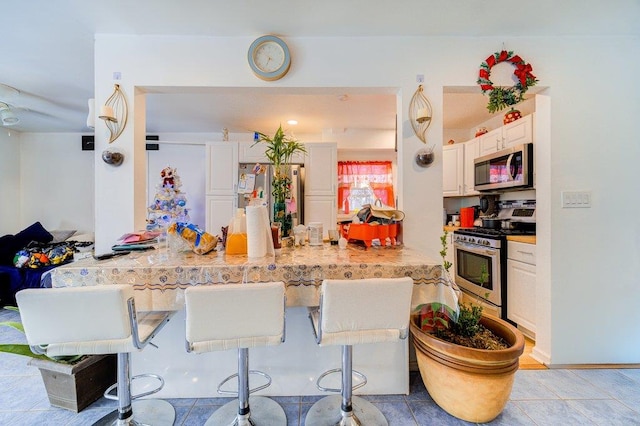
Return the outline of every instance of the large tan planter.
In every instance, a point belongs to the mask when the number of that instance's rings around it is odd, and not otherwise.
[[[483,315],[480,323],[510,344],[509,348],[502,350],[486,350],[474,349],[450,343],[423,332],[411,320],[411,331],[420,373],[427,390],[436,403],[451,415],[470,422],[483,423],[491,421],[501,413],[509,399],[515,375],[519,365],[519,357],[524,349],[524,338],[521,332],[505,321],[493,316]]]

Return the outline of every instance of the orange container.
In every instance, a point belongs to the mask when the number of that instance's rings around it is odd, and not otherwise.
[[[474,217],[474,211],[475,211],[473,207],[466,207],[460,209],[460,220],[461,224],[459,225],[462,227],[468,228],[469,227],[473,227]]]
[[[380,225],[360,224],[354,224],[352,223],[349,228],[348,235],[348,239],[351,239],[364,241],[366,247],[371,247],[371,240],[378,238],[378,229]]]

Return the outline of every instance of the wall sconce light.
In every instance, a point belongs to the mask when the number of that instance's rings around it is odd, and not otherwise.
[[[123,154],[117,151],[113,150],[106,150],[102,152],[102,158],[105,163],[114,166],[120,166],[123,162],[124,158]]]
[[[432,108],[430,103],[423,93],[423,86],[419,85],[410,102],[409,109],[410,122],[413,130],[417,137],[424,143],[426,143],[426,138],[425,134],[432,121]]]
[[[101,106],[99,118],[105,121],[105,123],[110,132],[110,138],[109,143],[115,141],[120,135],[126,126],[128,115],[128,108],[125,96],[121,90],[119,84],[115,84],[114,92],[106,101],[104,106]]]
[[[433,162],[435,157],[433,151],[434,147],[433,145],[428,147],[420,149],[416,154],[415,159],[416,164],[421,167],[426,167],[430,166]]]

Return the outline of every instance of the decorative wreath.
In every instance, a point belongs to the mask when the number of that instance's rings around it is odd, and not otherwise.
[[[501,110],[509,106],[514,105],[523,100],[523,94],[527,91],[530,86],[534,86],[538,81],[532,73],[532,66],[528,64],[518,55],[514,55],[513,51],[508,51],[502,50],[491,55],[480,65],[479,76],[477,82],[481,87],[483,94],[489,93],[489,102],[486,108],[492,113]],[[490,79],[490,74],[492,67],[501,62],[509,62],[515,66],[514,74],[517,79],[517,83],[510,87],[495,87]]]

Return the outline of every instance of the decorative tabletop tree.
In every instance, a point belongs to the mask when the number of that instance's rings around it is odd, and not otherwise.
[[[299,153],[307,153],[303,144],[292,137],[286,135],[281,125],[272,138],[261,132],[255,132],[255,142],[253,145],[260,143],[265,143],[265,156],[273,166],[272,188],[273,204],[273,216],[275,222],[281,223],[282,235],[289,236],[292,224],[291,214],[286,214],[286,201],[291,198],[291,185],[290,172],[291,160],[294,154]]]
[[[188,210],[186,207],[186,195],[179,189],[182,185],[177,169],[167,166],[160,172],[161,181],[157,186],[157,190],[153,204],[148,207],[147,230],[152,231],[158,230],[165,233],[170,224],[174,222],[189,222]]]

